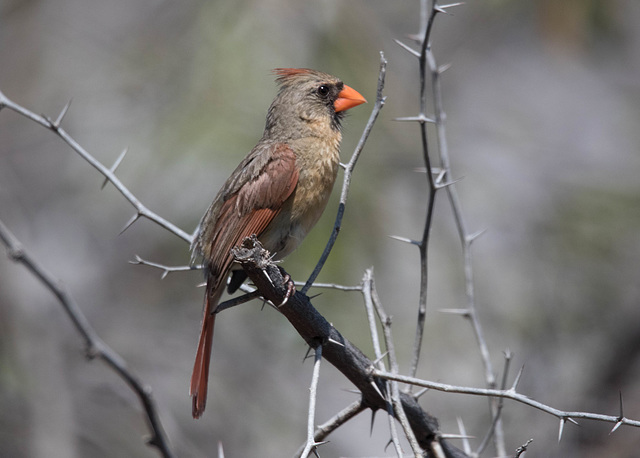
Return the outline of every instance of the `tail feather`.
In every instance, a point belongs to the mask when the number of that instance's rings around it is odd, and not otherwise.
[[[215,321],[215,314],[213,314],[224,288],[219,287],[214,290],[212,294],[205,294],[205,303],[202,327],[199,339],[193,371],[190,384],[190,395],[192,398],[192,414],[193,418],[200,418],[205,410],[207,395],[209,370]]]

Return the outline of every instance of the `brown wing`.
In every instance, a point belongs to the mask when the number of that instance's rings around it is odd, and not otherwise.
[[[215,310],[224,287],[224,283],[233,260],[231,249],[241,243],[244,238],[254,234],[259,235],[280,211],[284,202],[292,193],[298,183],[298,171],[295,165],[295,154],[287,145],[279,143],[262,144],[257,146],[236,169],[210,207],[201,223],[200,233],[193,249],[203,254],[207,271],[207,283],[203,321],[191,380],[190,391],[192,398],[192,416],[199,419],[205,409],[212,341],[215,321]]]
[[[244,238],[255,234],[259,236],[280,211],[283,204],[292,193],[298,182],[295,153],[286,145],[278,142],[256,147],[248,158],[254,158],[245,163],[240,170],[236,170],[228,182],[231,193],[223,202],[219,209],[210,240],[204,241],[209,246],[204,246],[205,259],[210,275],[223,281],[232,262],[231,249],[241,243]]]

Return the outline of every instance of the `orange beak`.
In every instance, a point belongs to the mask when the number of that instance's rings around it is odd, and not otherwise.
[[[338,97],[334,103],[334,107],[336,112],[347,110],[363,103],[366,103],[366,99],[359,93],[357,91],[346,85],[345,84],[343,88],[338,95]]]

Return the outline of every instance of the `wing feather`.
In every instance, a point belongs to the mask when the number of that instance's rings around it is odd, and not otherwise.
[[[242,168],[236,171],[222,190],[223,202],[218,206],[213,226],[209,237],[204,236],[200,243],[209,272],[208,291],[212,292],[221,286],[233,261],[231,249],[241,243],[244,238],[254,234],[259,236],[279,213],[283,204],[293,192],[298,182],[298,173],[295,153],[284,143],[270,143],[258,147],[243,161]],[[225,196],[224,191],[229,188],[236,192]]]

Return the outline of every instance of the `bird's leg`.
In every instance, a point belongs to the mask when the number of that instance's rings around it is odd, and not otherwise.
[[[216,314],[226,309],[242,304],[260,296],[260,294],[256,289],[255,291],[236,297],[220,303],[211,313]]]

